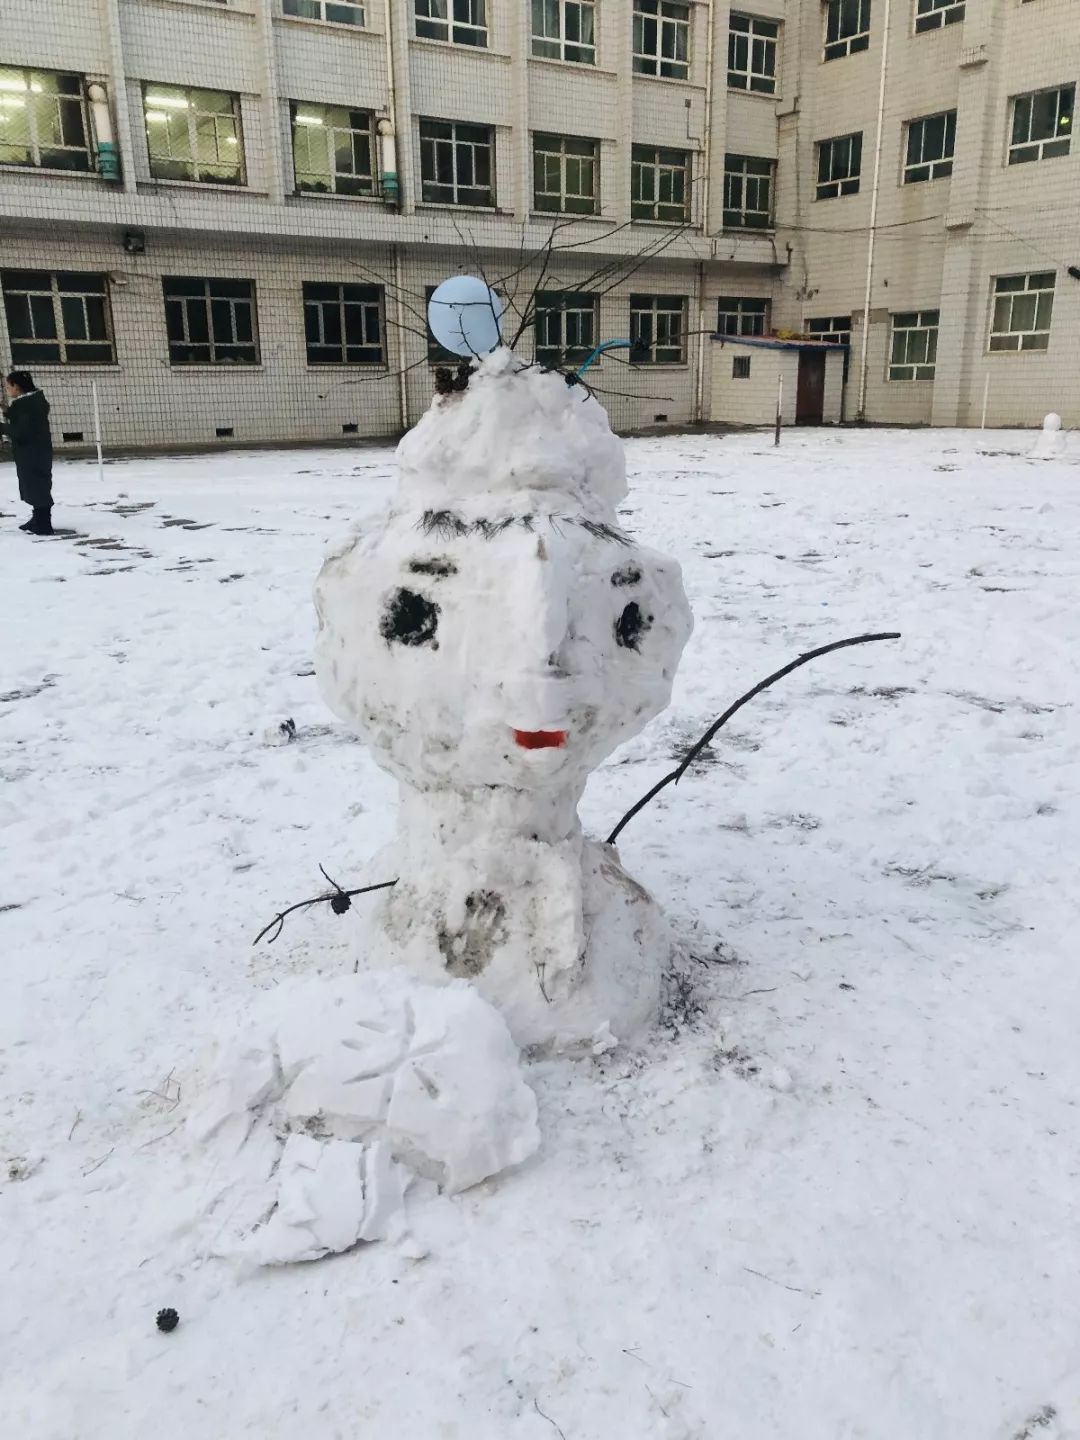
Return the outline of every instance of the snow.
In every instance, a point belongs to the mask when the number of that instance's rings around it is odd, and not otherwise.
[[[438,399],[400,446],[401,482],[387,509],[362,521],[353,540],[335,548],[318,577],[316,670],[323,697],[402,786],[398,835],[370,866],[372,875],[398,882],[368,906],[359,964],[403,966],[431,983],[466,976],[503,1012],[519,1045],[588,1046],[601,1026],[627,1039],[655,1020],[661,977],[672,943],[657,906],[610,850],[583,840],[577,809],[590,772],[666,707],[692,622],[678,564],[623,535],[609,490],[624,495],[624,453],[599,402],[561,375],[522,365],[505,349],[484,359],[465,390]]]
[[[581,805],[587,833],[601,836],[734,697],[802,651],[863,630],[900,629],[903,641],[842,651],[803,668],[740,711],[702,763],[632,822],[620,839],[621,858],[664,907],[687,954],[648,1044],[528,1065],[543,1143],[525,1164],[454,1197],[420,1180],[405,1200],[411,1232],[312,1266],[244,1269],[215,1256],[204,1213],[215,1186],[184,1125],[214,1074],[213,1040],[241,1030],[260,993],[352,974],[351,921],[323,906],[291,916],[274,945],[249,942],[280,907],[325,888],[317,867],[353,884],[395,832],[394,782],[328,717],[312,676],[310,585],[328,543],[390,496],[393,456],[383,449],[249,453],[108,464],[103,492],[90,464],[58,466],[59,519],[95,542],[28,540],[4,520],[0,818],[4,826],[1,994],[0,1429],[23,1440],[269,1440],[407,1436],[422,1440],[672,1440],[859,1440],[1077,1440],[1080,1378],[1075,1336],[1078,1083],[1076,930],[1079,452],[1032,463],[1030,433],[823,432],[651,439],[629,443],[630,492],[620,523],[680,561],[697,620],[668,711],[598,770]],[[181,1314],[171,1335],[153,1325],[165,1305]],[[291,717],[296,739],[266,743]]]

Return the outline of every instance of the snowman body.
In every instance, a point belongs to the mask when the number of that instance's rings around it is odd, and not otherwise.
[[[467,977],[502,1010],[519,1045],[583,1043],[606,1030],[624,1038],[652,1017],[670,941],[661,914],[647,893],[623,871],[615,849],[584,838],[576,810],[590,772],[669,703],[672,679],[692,624],[677,562],[637,545],[618,528],[615,506],[626,493],[623,450],[599,404],[559,375],[536,370],[502,349],[482,362],[464,392],[439,398],[399,448],[400,487],[392,506],[328,559],[316,584],[318,681],[330,706],[366,740],[378,762],[400,781],[399,835],[377,867],[399,879],[372,910],[361,963],[404,966],[426,980]]]

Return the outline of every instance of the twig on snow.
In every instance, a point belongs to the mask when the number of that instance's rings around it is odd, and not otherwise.
[[[99,1160],[81,1172],[84,1178],[93,1173],[98,1169],[102,1167],[114,1152],[115,1147],[111,1147],[109,1151]]]
[[[746,703],[764,690],[796,669],[814,659],[836,650],[860,644],[901,638],[899,632],[883,632],[852,637],[823,646],[801,655],[787,665],[767,677],[738,699],[709,727],[701,738],[690,750],[677,768],[664,777],[642,797],[635,804],[619,821],[605,843],[614,844],[622,830],[643,808],[669,785],[678,782],[695,759],[710,743],[720,729]]]
[[[267,943],[273,943],[280,935],[287,916],[301,910],[318,904],[329,903],[335,914],[344,914],[351,906],[352,897],[394,887],[397,883],[397,879],[349,890],[345,890],[329,877],[321,865],[320,870],[333,888],[329,893],[320,895],[288,907],[277,914],[272,921],[261,930],[253,942],[253,946],[257,944],[273,930]]]
[[[70,1142],[76,1130],[82,1119],[82,1113],[81,1109],[77,1109],[72,1125],[69,1131],[67,1139]]]
[[[812,1298],[817,1298],[821,1292],[817,1290],[808,1290],[802,1287],[794,1286],[778,1280],[751,1267],[741,1267],[748,1273],[794,1293],[798,1293],[810,1296]]]
[[[537,1413],[550,1424],[551,1424],[561,1438],[561,1440],[566,1440],[565,1434],[561,1428],[552,1417],[546,1414],[539,1405],[538,1401],[534,1397],[534,1407]]]

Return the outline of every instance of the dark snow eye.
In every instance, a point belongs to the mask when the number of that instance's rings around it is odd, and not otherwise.
[[[380,634],[389,644],[395,642],[414,647],[426,645],[436,648],[435,638],[438,624],[439,607],[425,597],[402,587],[391,594],[379,623]]]
[[[613,587],[622,588],[638,584],[642,579],[642,572],[637,566],[629,566],[613,573],[611,580]]]
[[[653,616],[644,614],[636,601],[632,601],[624,608],[615,625],[616,642],[620,647],[636,651],[640,649],[641,640],[651,627],[653,622]]]

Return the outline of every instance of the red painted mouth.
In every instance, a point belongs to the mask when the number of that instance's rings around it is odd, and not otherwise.
[[[529,750],[564,747],[567,742],[567,732],[562,730],[541,731],[526,731],[514,729],[513,733],[516,744],[520,747]]]

